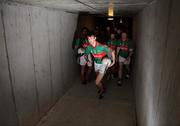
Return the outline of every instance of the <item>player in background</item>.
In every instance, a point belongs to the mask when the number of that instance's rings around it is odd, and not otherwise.
[[[75,45],[75,49],[77,52],[78,56],[77,57],[79,65],[80,63],[81,69],[81,78],[82,84],[86,84],[88,80],[89,81],[90,79],[90,74],[92,70],[92,64],[88,64],[85,58],[85,54],[84,56],[86,48],[89,44],[88,40],[87,39],[87,35],[89,31],[88,30],[86,27],[84,27],[81,32],[79,37],[76,40]],[[91,57],[89,54],[89,59],[91,59]]]
[[[117,42],[117,56],[116,54],[119,63],[118,76],[118,85],[121,86],[122,84],[122,76],[124,71],[123,68],[125,65],[127,68],[130,66],[128,66],[130,62],[131,57],[133,53],[133,49],[130,46],[130,39],[129,41],[128,36],[126,32],[122,32],[121,36],[121,40]],[[128,73],[129,73],[129,69],[128,68]]]

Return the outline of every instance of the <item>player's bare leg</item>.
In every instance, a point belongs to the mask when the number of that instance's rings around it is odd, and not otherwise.
[[[125,79],[129,79],[130,77],[130,68],[129,64],[125,64],[125,65],[127,72],[125,77],[127,78]]]
[[[102,99],[103,98],[103,94],[105,91],[105,89],[101,81],[102,81],[102,80],[104,76],[104,74],[100,73],[99,72],[96,78],[96,81],[95,82],[97,87],[98,87],[100,95],[99,98]]]
[[[86,76],[86,80],[90,82],[91,80],[90,75],[93,68],[91,67],[93,66],[88,66]]]
[[[81,78],[82,84],[86,84],[85,73],[85,66],[81,66]]]

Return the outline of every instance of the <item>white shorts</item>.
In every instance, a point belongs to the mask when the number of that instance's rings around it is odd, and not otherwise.
[[[88,63],[87,62],[84,55],[82,56],[80,56],[79,61],[80,59],[79,63],[81,66],[85,66],[86,64],[90,67],[93,65]]]
[[[128,65],[130,64],[130,58],[127,60],[126,58],[119,56],[119,63],[122,63]]]
[[[95,73],[96,72],[98,72],[102,74],[105,74],[107,67],[106,65],[102,64],[98,64],[94,62]]]

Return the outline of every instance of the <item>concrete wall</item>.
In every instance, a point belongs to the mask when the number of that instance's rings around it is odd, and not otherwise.
[[[71,86],[76,77],[76,65],[71,46],[77,22],[77,15],[55,10],[17,4],[3,4],[1,8],[0,25],[0,84],[0,108],[2,109],[0,113],[0,125],[27,125],[34,125],[55,103]]]
[[[180,96],[179,94],[180,88],[179,84],[180,80],[179,76],[180,74],[180,34],[180,17],[179,13],[180,9],[180,1],[176,0],[157,0],[147,7],[137,15],[134,18],[134,38],[136,42],[136,48],[137,46],[136,55],[136,59],[134,73],[134,78],[136,93],[136,100],[137,118],[138,126],[180,126],[180,101]]]
[[[5,42],[4,32],[4,28],[2,20],[2,7],[0,6],[1,13],[0,14],[0,125],[12,125],[16,126],[16,125],[18,122],[16,114],[16,107],[15,107],[13,91],[11,87],[12,87],[12,80],[10,79],[9,66],[8,68],[9,62],[7,58],[7,46]]]

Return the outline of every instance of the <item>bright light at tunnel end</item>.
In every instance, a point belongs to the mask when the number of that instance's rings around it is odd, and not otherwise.
[[[110,17],[108,17],[108,20],[114,20],[114,18]]]

